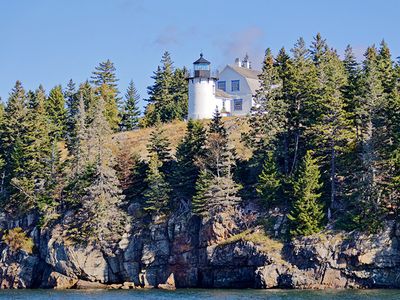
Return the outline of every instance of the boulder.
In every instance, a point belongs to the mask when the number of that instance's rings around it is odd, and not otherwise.
[[[76,289],[106,289],[107,287],[107,285],[97,282],[93,282],[79,279],[76,283],[76,286],[75,284]]]
[[[57,272],[52,271],[54,272],[51,272],[48,278],[47,286],[53,287],[55,289],[69,289],[74,288],[78,280],[77,278],[74,278],[66,276]]]
[[[158,288],[166,290],[175,290],[176,288],[175,282],[174,275],[172,272],[164,284],[160,284],[159,283]]]

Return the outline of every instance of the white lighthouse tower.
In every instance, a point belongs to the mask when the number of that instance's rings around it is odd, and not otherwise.
[[[203,54],[201,52],[200,58],[193,63],[193,67],[194,71],[188,79],[189,100],[188,107],[188,119],[207,119],[211,118],[215,110],[217,105],[217,101],[215,95],[215,84],[218,78],[212,76],[210,68],[210,62],[203,58]]]

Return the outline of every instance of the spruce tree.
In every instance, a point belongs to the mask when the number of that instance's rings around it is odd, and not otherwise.
[[[314,37],[310,50],[310,53],[313,61],[318,67],[328,50],[328,46],[325,39],[323,39],[320,33],[316,33],[318,34]]]
[[[133,81],[131,80],[128,87],[127,91],[125,95],[125,104],[122,112],[121,123],[121,131],[129,131],[138,128],[139,120],[140,113],[139,102],[140,97],[136,89]]]
[[[144,210],[149,212],[154,215],[164,215],[168,214],[169,210],[170,194],[171,190],[169,185],[165,178],[164,174],[160,170],[162,165],[162,161],[158,157],[157,153],[155,152],[151,155],[149,163],[149,167],[146,173],[146,177],[145,181],[148,187],[144,192],[145,204]]]
[[[76,90],[75,83],[70,79],[67,86],[66,90],[64,92],[64,96],[66,100],[67,115],[66,128],[66,137],[68,149],[71,153],[73,150],[73,141],[76,137],[76,116],[78,112],[79,100],[78,94]]]
[[[29,195],[33,185],[30,183],[24,184],[29,186],[29,193],[23,193],[28,187],[19,187],[13,184],[14,180],[19,178],[21,183],[25,181],[24,165],[26,161],[23,156],[24,150],[27,146],[25,135],[28,131],[29,126],[27,100],[25,91],[20,81],[17,81],[11,93],[5,108],[4,117],[1,130],[1,146],[4,159],[4,165],[2,179],[3,184],[2,205],[6,212],[23,212],[33,207],[34,203],[33,198]]]
[[[67,112],[65,106],[65,99],[62,90],[61,86],[59,85],[50,90],[49,95],[46,102],[46,112],[51,122],[51,130],[50,134],[53,140],[57,140],[57,141],[61,140],[64,136],[66,131],[67,117]]]
[[[322,162],[325,169],[328,170],[330,185],[330,206],[328,210],[328,218],[330,218],[332,209],[338,208],[337,197],[338,197],[337,186],[337,170],[338,158],[344,150],[344,147],[354,140],[349,120],[345,110],[345,100],[342,92],[346,84],[347,76],[343,65],[336,53],[331,50],[327,50],[319,62],[318,68],[319,86],[319,97],[320,101],[319,106],[321,108],[320,113],[315,122],[307,131],[314,148],[318,150],[326,159]]]
[[[278,134],[282,132],[286,126],[286,112],[287,108],[282,96],[282,81],[279,76],[278,69],[275,65],[271,50],[268,48],[265,53],[262,72],[259,76],[260,82],[260,88],[257,90],[255,98],[255,104],[252,109],[252,114],[249,120],[250,130],[247,136],[247,142],[254,150],[256,155],[262,155],[258,160],[262,160],[262,156],[265,151],[273,149],[277,138]]]
[[[204,158],[205,152],[206,131],[201,122],[192,120],[189,120],[187,124],[187,129],[185,137],[177,147],[176,154],[176,167],[174,173],[174,188],[178,197],[189,201],[195,192],[195,184],[199,174],[199,169],[196,163],[198,160]]]
[[[169,122],[175,119],[183,119],[187,114],[187,84],[185,80],[187,71],[184,69],[174,69],[172,60],[169,53],[165,52],[162,57],[161,64],[154,73],[152,77],[154,84],[148,87],[149,98],[147,99],[148,103],[145,112],[144,123],[147,127],[153,125],[160,121],[163,122]]]
[[[148,152],[149,154],[149,158],[151,158],[155,153],[157,156],[157,160],[158,160],[163,164],[165,164],[169,162],[172,158],[170,152],[171,152],[170,147],[170,143],[167,138],[165,134],[165,130],[163,129],[161,125],[157,125],[151,133],[147,147]]]
[[[102,98],[99,98],[95,110],[94,119],[88,129],[88,141],[93,147],[89,157],[89,162],[93,169],[93,175],[89,179],[90,183],[84,190],[84,195],[82,198],[82,205],[76,216],[76,221],[71,232],[75,234],[75,238],[81,242],[93,242],[101,247],[105,247],[111,242],[117,242],[121,237],[128,221],[128,217],[126,213],[121,207],[124,203],[124,197],[120,188],[120,184],[115,171],[115,159],[110,149],[111,137],[112,131],[104,115],[106,104]]]
[[[290,232],[291,236],[305,236],[317,233],[322,230],[322,223],[324,218],[323,207],[319,200],[321,193],[319,192],[322,186],[320,179],[320,171],[316,159],[312,157],[312,151],[307,151],[293,184],[294,196],[295,198],[292,209],[288,217],[291,224],[291,228]]]
[[[259,176],[257,185],[256,190],[266,207],[270,207],[273,205],[278,203],[282,200],[283,196],[281,192],[282,190],[282,185],[280,175],[276,165],[275,159],[272,152],[268,152],[265,158],[263,165],[262,171]]]
[[[103,85],[107,85],[115,91],[117,91],[117,83],[119,80],[116,76],[116,69],[114,65],[109,58],[105,61],[100,63],[99,64],[92,73],[91,81],[95,86],[99,87]]]
[[[95,89],[95,93],[96,97],[95,99],[102,98],[105,103],[105,109],[104,113],[107,120],[112,130],[115,131],[118,129],[121,122],[121,117],[118,108],[118,104],[117,91],[114,87],[104,84],[99,87]],[[99,100],[94,100],[97,101]]]
[[[196,192],[192,202],[192,208],[194,213],[205,217],[211,217],[228,208],[235,208],[240,203],[241,199],[238,195],[241,186],[234,181],[232,171],[235,164],[232,152],[228,144],[228,138],[226,130],[223,125],[218,110],[216,112],[210,126],[205,145],[204,157],[198,160],[198,164],[202,171],[196,182]]]

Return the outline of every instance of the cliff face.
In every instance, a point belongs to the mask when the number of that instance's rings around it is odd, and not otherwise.
[[[254,288],[355,288],[400,287],[400,255],[398,233],[393,224],[388,224],[387,229],[376,235],[366,236],[359,234],[327,234],[303,238],[284,244],[269,239],[251,238],[263,235],[255,230],[244,231],[238,225],[234,212],[219,215],[204,223],[189,214],[176,215],[164,221],[159,220],[145,228],[132,228],[118,244],[105,250],[93,245],[75,245],[61,237],[61,223],[52,228],[40,231],[24,219],[22,223],[31,228],[30,233],[36,245],[33,254],[28,254],[21,250],[13,252],[3,243],[1,248],[0,267],[0,280],[1,288],[26,288],[45,287],[52,288],[99,287],[133,288],[138,286],[151,287],[161,286],[166,282],[177,287],[237,288],[245,287]]]

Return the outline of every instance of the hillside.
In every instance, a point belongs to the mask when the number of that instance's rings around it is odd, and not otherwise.
[[[137,153],[144,159],[148,159],[148,152],[146,147],[148,143],[150,135],[154,127],[147,128],[143,128],[132,131],[116,133],[114,137],[117,146],[115,150],[117,154],[122,151],[130,154]],[[236,151],[238,156],[244,159],[248,159],[251,155],[251,151],[247,148],[241,140],[242,133],[248,132],[249,128],[246,117],[227,117],[222,119],[229,134],[230,143]],[[165,134],[171,144],[171,151],[174,155],[177,146],[181,141],[185,134],[186,130],[186,122],[174,120],[173,122],[165,124],[161,124],[162,129],[165,130]],[[209,121],[204,120],[200,121],[206,126],[209,122]]]

